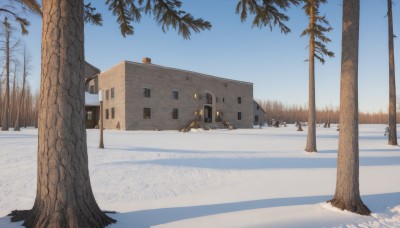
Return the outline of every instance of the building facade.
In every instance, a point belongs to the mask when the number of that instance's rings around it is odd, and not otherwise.
[[[150,59],[145,58],[142,63],[124,61],[99,74],[97,82],[89,82],[88,86],[93,85],[93,91],[97,90],[94,83],[98,83],[98,88],[102,89],[104,94],[104,128],[109,129],[138,130],[173,130],[181,129],[196,119],[202,123],[217,123],[228,122],[237,128],[252,128],[254,122],[253,83],[233,80],[182,70],[152,64]]]

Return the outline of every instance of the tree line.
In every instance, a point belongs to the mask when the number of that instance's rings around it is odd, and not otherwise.
[[[0,43],[0,123],[2,131],[6,131],[12,128],[16,131],[20,131],[20,127],[37,126],[38,102],[39,97],[37,92],[32,91],[28,78],[30,71],[30,63],[31,61],[27,49],[23,43],[14,33],[15,29],[6,16],[1,22]]]
[[[296,122],[307,122],[309,113],[307,104],[302,105],[290,104],[286,104],[279,101],[267,100],[256,101],[263,109],[266,113],[266,118],[269,122],[273,119],[279,121],[283,121],[289,124],[293,124]],[[316,124],[329,123],[338,124],[340,111],[339,107],[329,106],[324,107],[326,108],[316,109]],[[389,116],[388,113],[382,110],[372,112],[359,112],[359,124],[387,124]],[[400,122],[400,115],[397,115],[397,122]]]

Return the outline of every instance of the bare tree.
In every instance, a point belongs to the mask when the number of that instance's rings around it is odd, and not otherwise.
[[[4,18],[3,24],[5,40],[5,46],[4,50],[6,58],[5,69],[6,69],[5,90],[5,102],[4,102],[2,126],[1,130],[4,131],[8,131],[9,129],[9,102],[10,90],[9,86],[10,70],[10,59],[11,51],[10,42],[12,31],[10,23],[8,21],[7,17]]]
[[[28,77],[29,60],[26,48],[26,45],[24,48],[23,57],[23,61],[22,78],[23,82],[22,83],[21,93],[20,100],[16,116],[14,128],[14,131],[20,131],[20,114],[23,108],[23,104],[25,97],[25,86],[27,75]]]
[[[343,0],[342,47],[341,70],[340,110],[340,124],[337,174],[336,189],[334,197],[330,202],[333,206],[343,210],[347,210],[353,212],[363,215],[370,215],[370,211],[361,200],[359,188],[359,167],[358,114],[358,64],[359,30],[360,0]]]

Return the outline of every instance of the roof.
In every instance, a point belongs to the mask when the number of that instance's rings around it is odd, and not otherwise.
[[[242,81],[230,79],[214,76],[196,72],[192,71],[179,69],[175,68],[158,65],[151,63],[144,63],[146,64],[136,62],[126,61],[124,63],[136,65],[144,67],[155,68],[159,68],[163,69],[172,70],[189,73],[196,74],[201,77],[204,77],[218,79],[220,80],[233,82],[247,84],[253,85],[253,83],[249,82]]]

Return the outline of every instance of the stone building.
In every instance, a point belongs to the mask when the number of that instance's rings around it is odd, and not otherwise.
[[[253,84],[251,83],[222,78],[189,71],[171,68],[152,64],[150,58],[144,58],[142,63],[124,61],[99,74],[87,82],[87,90],[95,92],[99,89],[103,90],[104,98],[103,106],[104,114],[104,128],[109,129],[138,130],[174,130],[181,129],[196,119],[202,124],[223,127],[222,122],[228,122],[236,128],[251,128],[255,122],[253,94]],[[260,113],[257,113],[258,122],[263,120]]]

